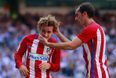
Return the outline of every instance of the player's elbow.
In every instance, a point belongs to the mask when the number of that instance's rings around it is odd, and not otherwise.
[[[56,71],[55,69],[56,72],[60,71],[60,65],[58,65],[57,67],[56,65]]]
[[[56,66],[54,70],[52,71],[56,72],[60,71],[60,66]]]
[[[60,71],[60,67],[59,66],[56,70],[56,72]]]
[[[49,70],[54,72],[58,72],[60,69],[60,64],[51,64],[51,66]]]

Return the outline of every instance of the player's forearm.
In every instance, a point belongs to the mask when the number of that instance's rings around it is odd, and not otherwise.
[[[60,32],[56,34],[62,42],[67,42],[71,40],[69,40]]]
[[[16,68],[19,68],[22,64],[22,58],[23,57],[19,56],[19,54],[15,53],[14,57],[15,59],[16,64]]]
[[[71,45],[71,41],[67,41],[69,42],[57,43],[50,43],[48,42],[47,46],[54,47],[62,49],[69,50],[75,49],[75,45],[74,47],[72,43]]]

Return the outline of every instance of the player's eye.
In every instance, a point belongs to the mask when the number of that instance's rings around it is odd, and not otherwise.
[[[51,33],[51,31],[48,31],[48,33]]]

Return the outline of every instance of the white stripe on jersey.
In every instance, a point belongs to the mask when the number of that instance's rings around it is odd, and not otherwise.
[[[41,69],[41,72],[42,78],[46,78],[46,70]],[[47,56],[47,48],[50,48],[46,46],[44,46],[44,49],[43,54],[46,54]],[[47,61],[42,60],[42,63],[47,62]]]
[[[101,34],[99,28],[97,31],[97,43],[96,48],[96,52],[95,56],[96,54],[95,59],[97,66],[98,78],[102,78],[102,74],[99,61],[100,53],[101,41]]]
[[[86,54],[87,54],[88,66],[88,73],[87,78],[90,78],[90,74],[91,64],[91,56],[90,51],[88,45],[84,43],[83,45],[85,49]]]
[[[35,78],[35,60],[31,60],[30,58],[30,66],[29,64],[30,68],[30,77],[28,78]],[[31,49],[31,53],[36,53],[39,41],[38,39],[34,39],[32,45]]]
[[[103,54],[103,59],[102,60],[103,64],[103,68],[104,68],[106,74],[106,78],[109,78],[109,75],[108,74],[106,65],[104,65],[106,59],[107,59],[105,55]],[[104,32],[103,31],[104,42],[103,53],[106,53],[105,52],[106,44],[106,40]],[[103,30],[103,29],[102,28],[102,30]]]
[[[26,51],[23,57],[23,61],[25,62],[23,62],[26,66],[26,61],[28,57],[27,58],[28,54],[28,49],[26,49]]]

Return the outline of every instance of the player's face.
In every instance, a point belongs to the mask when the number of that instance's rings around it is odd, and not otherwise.
[[[83,15],[79,10],[78,8],[75,13],[75,20],[81,25],[85,24],[84,23],[84,16]]]
[[[40,34],[47,39],[49,39],[53,33],[53,26],[42,26],[40,30]]]

